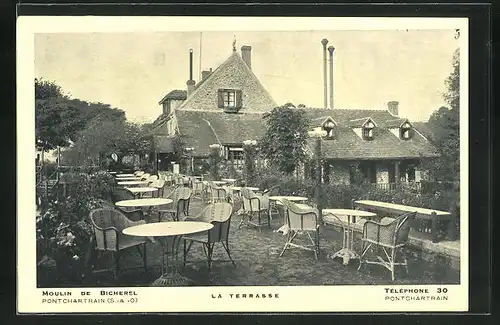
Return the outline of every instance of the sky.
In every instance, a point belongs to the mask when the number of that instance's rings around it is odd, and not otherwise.
[[[243,44],[252,46],[252,70],[279,105],[289,102],[314,107],[323,107],[323,52],[321,40],[326,37],[329,41],[328,46],[334,46],[334,108],[355,109],[384,109],[389,101],[399,101],[399,115],[414,121],[426,121],[432,112],[445,105],[441,94],[446,91],[444,81],[452,70],[451,60],[454,52],[459,46],[454,30],[422,30],[304,31],[240,32],[236,31],[182,32],[74,33],[40,33],[35,35],[35,77],[57,82],[64,91],[73,97],[92,102],[101,102],[124,110],[128,119],[142,123],[154,121],[163,111],[158,101],[172,89],[186,89],[186,82],[189,78],[189,48],[194,50],[194,79],[198,82],[200,70],[215,69],[231,55],[234,38],[238,52]]]

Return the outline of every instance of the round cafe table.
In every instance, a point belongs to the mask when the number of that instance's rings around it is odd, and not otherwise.
[[[172,199],[160,198],[141,198],[143,199],[124,200],[116,202],[115,205],[119,206],[120,207],[147,207],[149,208],[147,212],[148,216],[149,215],[153,206],[167,205],[168,204],[172,203],[173,201]]]
[[[282,199],[286,199],[292,202],[296,202],[307,201],[308,199],[307,197],[295,196],[271,196],[270,195],[269,200],[274,201],[279,205],[282,205],[281,201]]]
[[[223,181],[227,183],[233,183],[237,181],[236,179],[228,178],[224,178],[226,179],[221,179],[221,181]]]
[[[359,259],[359,255],[355,252],[353,248],[354,236],[354,231],[351,226],[351,217],[353,218],[352,222],[355,223],[355,217],[371,218],[377,215],[374,213],[360,210],[344,209],[322,209],[323,219],[324,224],[335,224],[335,221],[338,220],[342,226],[346,225],[344,232],[343,241],[343,245],[342,249],[329,256],[332,259],[339,257],[343,258],[343,264],[346,265],[349,263],[350,259]]]
[[[132,177],[136,175],[132,174],[116,174],[116,176],[115,174],[116,178],[128,177]]]
[[[135,194],[133,195],[139,196],[143,195],[145,193],[152,193],[158,191],[158,188],[148,187],[126,187],[128,188],[125,188]]]
[[[132,177],[126,176],[128,177],[122,177],[115,179],[118,181],[139,181],[142,179],[139,177]]]
[[[120,185],[146,185],[150,183],[146,181],[145,181],[118,181],[117,184]]]
[[[234,191],[241,191],[242,188],[246,188],[251,190],[254,191],[259,191],[259,188],[257,187],[244,187],[236,186],[235,186],[228,187]]]
[[[164,222],[144,224],[127,228],[122,231],[126,235],[146,237],[154,237],[158,239],[162,249],[162,255],[161,276],[153,282],[152,286],[180,286],[187,285],[192,281],[179,273],[179,268],[178,247],[183,235],[193,234],[209,230],[213,227],[212,223],[188,221],[177,221],[173,222]],[[167,237],[173,237],[171,248],[172,254],[170,271],[168,265],[168,254],[167,257],[167,265],[165,268],[165,249],[167,245]]]
[[[222,181],[212,181],[213,184],[218,185],[223,185],[227,183],[228,182]]]

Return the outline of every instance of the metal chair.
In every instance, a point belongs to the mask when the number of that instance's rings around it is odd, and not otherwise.
[[[141,178],[141,180],[148,180],[151,175],[149,173],[145,173],[140,176]]]
[[[281,257],[290,246],[314,252],[316,260],[317,259],[320,251],[319,242],[318,210],[314,208],[303,208],[299,207],[294,203],[285,199],[281,200],[285,208],[286,223],[288,239],[282,251],[279,256]],[[311,243],[308,245],[300,245],[293,243],[293,240],[300,234],[306,233]],[[314,236],[314,239],[311,235],[311,232]]]
[[[261,219],[263,214],[267,217],[267,225],[271,228],[271,220],[269,211],[270,205],[269,196],[265,195],[256,195],[253,191],[245,187],[241,189],[242,205],[242,218],[238,226],[239,229],[244,222],[260,228],[262,226]],[[257,222],[253,222],[252,219],[256,216],[257,218]]]
[[[203,184],[201,181],[194,179],[192,185],[193,197],[194,197],[201,199],[203,202],[205,198]]]
[[[179,186],[166,197],[170,198],[174,201],[171,203],[175,206],[168,205],[160,206],[158,209],[158,222],[161,222],[164,214],[168,214],[174,221],[178,221],[184,217],[182,216],[189,216],[189,211],[190,199],[192,195],[192,191],[190,188],[186,187]]]
[[[144,265],[144,269],[147,273],[146,244],[148,240],[144,237],[128,236],[121,233],[125,228],[138,225],[145,224],[145,221],[131,221],[122,213],[115,209],[105,208],[100,208],[91,211],[89,216],[93,227],[93,240],[95,244],[95,250],[98,252],[112,252],[115,265],[115,277],[119,275],[120,267],[119,261],[122,251],[128,248],[136,247],[143,260]],[[142,252],[140,248],[142,246]]]
[[[228,194],[226,189],[222,187],[220,187],[216,185],[211,181],[209,181],[208,184],[208,188],[210,195],[211,199],[211,203],[223,202],[227,202],[228,198]]]
[[[183,264],[185,267],[187,254],[190,250],[193,243],[201,243],[207,258],[208,268],[210,271],[212,264],[212,258],[214,247],[216,243],[221,243],[234,267],[237,267],[231,256],[228,241],[229,243],[229,236],[230,222],[233,208],[232,204],[225,202],[220,202],[218,203],[213,203],[204,208],[199,215],[193,217],[189,217],[184,220],[189,221],[200,221],[213,223],[214,227],[210,230],[196,235],[183,236],[184,242],[184,253]]]
[[[363,264],[376,264],[384,267],[391,271],[391,278],[393,282],[395,278],[395,266],[404,266],[407,274],[409,273],[406,255],[403,249],[408,240],[409,234],[416,212],[412,212],[401,215],[395,219],[391,218],[383,218],[379,223],[369,220],[364,223],[362,240],[363,244],[362,251],[360,255],[358,271]],[[365,256],[372,245],[384,251],[384,258],[376,253],[376,261],[366,259]],[[396,262],[397,252],[402,252],[403,262]]]

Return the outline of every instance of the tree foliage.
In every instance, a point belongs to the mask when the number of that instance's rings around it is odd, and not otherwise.
[[[71,165],[97,165],[101,162],[109,159],[114,152],[118,157],[119,163],[125,155],[132,153],[142,155],[150,152],[152,144],[150,140],[143,137],[144,131],[140,125],[120,119],[114,120],[103,118],[94,118],[87,126],[86,128],[78,133],[78,138],[73,147],[63,153],[63,158],[65,162]]]
[[[440,156],[439,158],[431,162],[430,170],[436,179],[447,181],[459,181],[459,176],[460,166],[459,162],[460,158],[459,146],[460,142],[460,135],[459,128],[460,124],[459,111],[460,92],[459,83],[459,50],[457,49],[453,56],[452,65],[453,69],[449,76],[445,81],[447,90],[443,95],[444,100],[448,103],[449,107],[441,107],[433,113],[429,119],[428,124],[432,135],[430,140],[437,149]]]
[[[280,171],[287,174],[292,174],[295,170],[297,165],[306,160],[306,155],[303,148],[305,147],[308,136],[307,134],[309,122],[303,109],[298,109],[291,103],[286,104],[275,108],[271,111],[264,114],[264,119],[266,123],[267,127],[265,134],[260,143],[260,151],[266,159]]]
[[[84,122],[80,117],[79,102],[70,99],[67,95],[63,94],[61,87],[53,82],[40,79],[35,79],[35,131],[37,145],[46,151],[54,149],[58,146],[68,146],[77,131],[83,128]]]

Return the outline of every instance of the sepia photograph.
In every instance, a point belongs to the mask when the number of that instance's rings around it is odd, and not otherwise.
[[[85,311],[315,311],[467,310],[468,257],[467,168],[467,74],[467,19],[366,18],[363,25],[356,19],[315,19],[277,18],[207,17],[161,17],[147,25],[141,19],[112,17],[58,17],[49,23],[41,17],[28,17],[17,27],[26,40],[17,72],[24,91],[16,112],[24,125],[18,151],[23,157],[19,207],[26,212],[18,215],[19,290],[23,293],[25,310]],[[335,294],[335,301],[311,304],[308,299]],[[158,302],[173,295],[178,297],[167,306]]]

